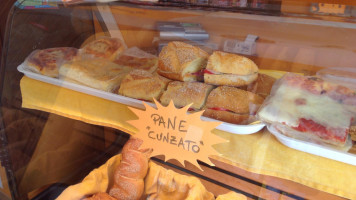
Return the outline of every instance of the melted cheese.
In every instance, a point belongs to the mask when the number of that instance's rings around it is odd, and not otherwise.
[[[274,95],[260,111],[258,115],[261,119],[270,122],[277,122],[285,124],[292,127],[297,127],[300,118],[310,119],[317,123],[327,127],[349,128],[353,114],[347,110],[345,106],[332,99],[327,96],[319,95],[315,95],[303,90],[285,85],[281,85],[276,91]],[[305,99],[304,104],[300,105],[295,104],[297,99]]]

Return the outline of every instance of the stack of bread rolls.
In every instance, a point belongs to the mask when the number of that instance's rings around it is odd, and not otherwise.
[[[183,42],[176,41],[168,43],[161,51],[158,58],[135,47],[125,50],[121,41],[116,38],[99,38],[99,39],[86,43],[79,49],[62,47],[36,51],[27,58],[26,62],[30,70],[47,76],[56,77],[71,82],[132,98],[151,102],[155,99],[167,106],[172,99],[176,107],[183,107],[191,103],[190,111],[207,110],[202,114],[208,117],[235,124],[247,124],[255,120],[254,114],[266,96],[268,96],[275,79],[263,74],[259,74],[257,65],[247,57],[215,50],[211,55],[199,48]]]

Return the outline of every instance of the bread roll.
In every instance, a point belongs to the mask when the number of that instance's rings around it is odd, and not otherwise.
[[[97,39],[83,46],[81,50],[81,54],[83,58],[100,58],[107,59],[112,61],[125,50],[121,40],[117,38],[109,38],[105,37],[103,38]]]
[[[63,63],[69,62],[74,60],[77,59],[77,55],[78,51],[76,48],[66,47],[59,47],[55,48],[48,48],[50,49],[37,50],[33,52],[27,57],[25,61],[26,67],[32,71],[33,71],[40,74],[51,77],[58,77],[59,73],[58,70],[60,65]]]
[[[168,105],[171,100],[173,100],[175,106],[179,107],[177,108],[183,107],[191,103],[193,103],[191,107],[189,107],[195,110],[200,110],[204,105],[206,101],[206,99],[208,95],[213,88],[213,86],[211,85],[206,84],[198,82],[186,82],[174,81],[170,83],[169,83],[166,91],[165,91],[160,99],[160,102],[164,105]]]
[[[134,70],[127,74],[124,78],[121,83],[120,89],[119,90],[119,94],[125,96],[133,98],[138,99],[149,101],[153,101],[153,97],[158,101],[165,89],[166,89],[167,85],[170,80],[163,77],[157,74],[152,74],[144,70]]]
[[[103,59],[92,59],[86,60],[76,61],[64,64],[60,67],[59,72],[60,79],[66,80],[68,81],[77,83],[108,92],[112,92],[118,88],[123,78],[131,69],[126,67],[120,66],[107,60]]]
[[[269,95],[273,85],[276,80],[276,79],[270,76],[263,74],[258,74],[258,76],[257,80],[252,83],[248,85],[247,90],[248,91],[252,92],[261,96],[261,97],[265,98]]]
[[[176,42],[169,42],[167,46],[163,47],[163,48],[159,55],[158,68],[158,73],[161,75],[166,77],[170,79],[184,81],[197,81],[198,79],[197,74],[201,69],[205,67],[207,60],[208,54],[204,51],[199,48],[186,43],[180,42],[174,41]]]
[[[93,196],[86,198],[82,199],[85,200],[116,200],[116,199],[112,197],[108,194],[103,192],[99,192],[99,193],[93,195]]]
[[[151,73],[155,72],[158,66],[158,57],[148,53],[136,47],[132,47],[124,51],[119,57],[114,60],[115,63],[120,65],[130,67],[134,69],[138,69],[145,70]]]
[[[114,178],[114,184],[109,192],[110,195],[119,200],[136,200],[140,199],[144,191],[144,180],[143,180],[147,173],[148,167],[148,163],[150,152],[150,150],[146,149],[143,150],[138,148],[142,145],[142,140],[134,138],[132,138],[124,145],[122,152],[122,160],[119,166],[115,171]]]
[[[219,120],[237,124],[244,124],[248,123],[252,119],[253,119],[260,105],[263,103],[264,99],[261,97],[253,93],[236,88],[227,86],[221,86],[214,89],[209,95],[205,107],[204,106],[205,111],[202,115],[209,117]]]
[[[204,82],[211,84],[218,85],[222,85],[235,86],[235,87],[247,85],[251,83],[257,79],[257,75],[258,69],[257,65],[251,60],[243,56],[238,55],[219,51],[216,51],[209,57],[206,69],[204,75]]]

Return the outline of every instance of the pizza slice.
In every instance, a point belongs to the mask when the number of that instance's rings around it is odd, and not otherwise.
[[[296,138],[320,144],[330,144],[340,147],[345,145],[347,140],[351,124],[354,119],[356,112],[356,91],[350,89],[343,86],[327,82],[319,78],[299,75],[298,74],[288,73],[277,82],[273,88],[272,95],[266,101],[258,113],[258,117],[264,121],[273,124],[284,134]]]
[[[68,47],[58,47],[56,48],[52,48],[40,50],[37,50],[33,52],[26,58],[25,63],[26,67],[32,71],[47,76],[54,77],[58,77],[59,74],[58,71],[59,66],[64,63],[75,60],[77,57],[78,50],[76,48]]]

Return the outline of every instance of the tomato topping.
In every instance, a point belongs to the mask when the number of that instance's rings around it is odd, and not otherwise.
[[[207,69],[204,69],[204,73],[209,74],[215,74],[213,72]]]
[[[230,111],[230,110],[223,108],[218,107],[214,107],[212,108],[208,108],[210,109],[220,111]]]
[[[331,128],[329,129],[324,126],[317,123],[312,120],[304,119],[306,118],[302,118],[299,120],[299,124],[298,127],[294,127],[292,128],[301,132],[312,132],[316,135],[324,139],[330,139],[339,141],[344,142],[346,139],[348,129],[335,129]],[[341,135],[337,133],[341,131],[345,131],[345,134]]]
[[[307,103],[306,99],[302,98],[296,98],[298,99],[294,99],[296,100],[294,101],[296,105],[306,105],[306,101]]]

